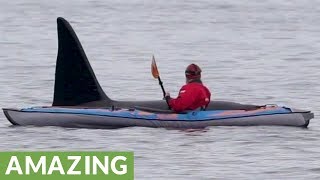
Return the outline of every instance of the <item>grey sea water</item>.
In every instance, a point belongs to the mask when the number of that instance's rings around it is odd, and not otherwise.
[[[320,171],[319,124],[320,102],[319,94],[320,90],[319,76],[320,58],[320,1],[278,0],[259,1],[251,0],[236,1],[200,0],[195,1],[187,0],[162,1],[126,0],[70,0],[66,1],[50,0],[39,1],[33,0],[0,1],[0,107],[21,107],[50,105],[53,97],[54,76],[57,45],[56,18],[61,16],[69,20],[78,35],[98,79],[108,96],[114,99],[144,100],[161,99],[162,91],[150,73],[151,56],[155,55],[165,87],[174,97],[184,81],[184,69],[191,62],[199,64],[203,70],[203,80],[210,89],[215,99],[257,104],[277,104],[314,111],[316,118],[310,122],[309,128],[275,127],[211,127],[205,131],[197,132],[189,132],[174,130],[143,128],[128,128],[113,130],[72,129],[53,127],[36,128],[32,127],[12,127],[2,113],[0,117],[0,150],[82,150],[133,151],[135,155],[135,179],[320,179]]]

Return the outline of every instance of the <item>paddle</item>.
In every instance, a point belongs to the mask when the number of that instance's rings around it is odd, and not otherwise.
[[[161,87],[163,94],[164,99],[166,94],[166,93],[163,86],[163,82],[161,80],[160,76],[156,63],[154,56],[153,54],[152,59],[151,70],[152,74],[155,79],[158,79],[159,83],[159,84]],[[169,103],[166,101],[168,105],[169,109],[170,109]]]
[[[163,86],[163,82],[161,80],[158,69],[156,63],[154,56],[153,54],[152,59],[151,70],[152,74],[155,79],[158,79],[159,83],[159,84],[161,87],[163,94],[163,96],[164,98],[166,93]]]

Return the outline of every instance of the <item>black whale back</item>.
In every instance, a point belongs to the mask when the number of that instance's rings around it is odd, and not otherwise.
[[[148,101],[119,101],[111,100],[103,91],[93,71],[79,40],[70,24],[63,18],[59,17],[57,20],[58,30],[58,53],[57,57],[55,78],[54,95],[52,106],[59,106],[92,107],[104,108],[112,106],[123,108],[133,108],[137,106],[143,107],[154,108],[162,110],[168,110],[167,104],[164,100]],[[251,110],[261,107],[255,105],[243,104],[225,101],[211,101],[207,109],[208,110]]]

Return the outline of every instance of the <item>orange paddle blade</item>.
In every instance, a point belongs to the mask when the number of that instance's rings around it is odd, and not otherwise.
[[[154,78],[158,78],[159,77],[159,73],[156,63],[154,56],[152,58],[151,71]]]

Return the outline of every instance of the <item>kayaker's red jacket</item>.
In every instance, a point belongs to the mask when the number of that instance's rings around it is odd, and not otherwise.
[[[192,82],[185,85],[180,89],[178,97],[175,99],[172,98],[168,99],[168,103],[172,110],[176,112],[180,112],[190,110],[194,110],[200,108],[206,108],[210,102],[211,94],[208,88],[204,86],[201,82]]]

